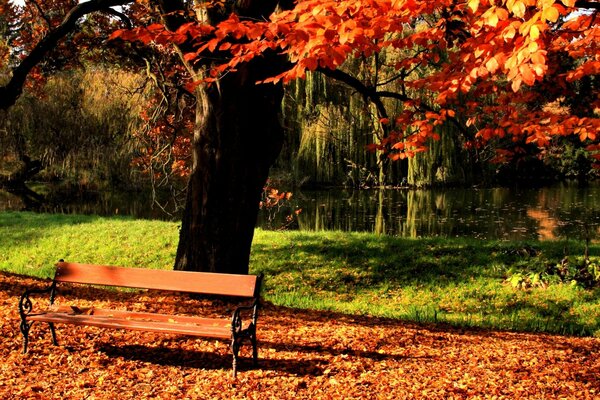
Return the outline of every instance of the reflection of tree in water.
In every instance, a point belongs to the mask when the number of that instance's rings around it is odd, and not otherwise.
[[[539,239],[544,240],[552,240],[556,239],[555,232],[558,226],[557,222],[552,218],[548,210],[528,208],[527,211],[527,216],[537,222],[539,226],[537,233]]]
[[[553,220],[555,225],[553,230],[554,236],[566,239],[573,239],[585,241],[589,241],[597,238],[600,231],[600,205],[598,193],[599,188],[586,186],[582,187],[577,187],[564,185],[558,187],[552,191],[539,191],[538,198],[539,209],[547,214],[547,219],[539,223],[548,226]]]
[[[568,239],[575,239],[585,241],[590,241],[596,239],[600,232],[600,225],[599,221],[600,213],[600,209],[588,208],[584,206],[574,205],[566,209],[558,209],[554,217],[561,221],[557,230],[559,236]]]
[[[32,211],[48,213],[94,215],[105,216],[112,216],[116,215],[155,219],[172,220],[180,218],[177,214],[170,215],[164,212],[161,208],[156,206],[150,193],[141,191],[98,191],[86,190],[73,186],[68,186],[41,184],[36,184],[31,187],[43,198],[41,202],[31,203],[22,197],[0,189],[0,211]],[[164,202],[171,201],[166,205],[171,209],[176,210],[176,205],[170,194],[160,194],[159,200]]]
[[[531,235],[528,228],[521,217],[517,205],[507,189],[488,189],[484,190],[470,189],[452,189],[450,190],[428,190],[416,191],[409,193],[407,206],[408,210],[405,228],[402,234],[409,237],[432,236],[454,237],[467,236],[485,239],[490,238],[511,238],[524,239]]]
[[[405,190],[386,190],[336,191],[295,193],[297,204],[303,211],[299,218],[299,228],[307,230],[320,230],[327,229],[365,231],[391,234],[407,237],[441,236],[446,237],[468,236],[484,239],[512,239],[516,240],[557,239],[565,236],[581,238],[583,220],[593,224],[593,231],[596,235],[600,203],[600,196],[594,196],[595,192],[583,192],[576,187],[562,186],[557,188],[527,189],[493,188],[489,189]],[[600,187],[592,190],[600,191]]]

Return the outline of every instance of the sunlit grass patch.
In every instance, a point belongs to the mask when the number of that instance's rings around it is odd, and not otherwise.
[[[541,331],[580,335],[592,335],[599,330],[600,303],[596,300],[599,288],[586,289],[563,283],[523,290],[513,287],[506,282],[507,272],[513,267],[526,268],[537,263],[561,259],[565,252],[565,242],[538,242],[532,243],[489,241],[470,239],[405,239],[360,233],[322,232],[317,233],[271,232],[257,230],[252,261],[253,269],[266,271],[268,278],[265,296],[276,304],[375,315],[424,322],[444,322],[456,325],[527,331]],[[569,243],[569,252],[583,251],[583,244]]]

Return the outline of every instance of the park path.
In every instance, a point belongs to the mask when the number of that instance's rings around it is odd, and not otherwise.
[[[57,326],[60,347],[51,346],[48,330],[42,324],[33,327],[29,354],[22,355],[18,316],[18,299],[24,288],[41,287],[47,282],[24,277],[0,273],[1,342],[0,347],[0,399],[7,399],[383,399],[600,399],[600,339],[460,329],[443,326],[418,325],[380,318],[350,316],[325,312],[296,310],[266,305],[259,320],[259,368],[250,370],[248,358],[242,359],[237,381],[231,379],[231,360],[226,343],[182,337],[125,331],[102,330],[89,327]],[[101,289],[75,288],[68,296],[79,304],[105,307],[110,299],[117,299],[119,306],[131,309],[187,313],[202,306],[203,313],[217,314],[222,303],[160,294],[108,293]]]

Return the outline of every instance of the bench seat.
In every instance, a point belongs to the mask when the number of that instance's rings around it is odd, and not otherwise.
[[[95,309],[82,313],[78,311],[74,311],[69,307],[62,307],[56,310],[50,309],[40,313],[29,314],[28,320],[52,323],[63,323],[77,325],[85,325],[106,328],[136,330],[169,334],[180,334],[219,339],[231,339],[231,320],[227,319],[194,317],[190,316],[179,316],[164,314],[137,312],[107,309]]]

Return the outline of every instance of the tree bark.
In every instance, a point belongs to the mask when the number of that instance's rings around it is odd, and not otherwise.
[[[192,171],[188,183],[187,196],[174,268],[180,270],[248,274],[250,254],[261,194],[268,177],[269,169],[280,152],[283,141],[283,132],[279,119],[283,89],[282,85],[262,84],[257,86],[256,81],[279,74],[287,61],[276,53],[269,53],[239,66],[235,72],[229,72],[216,83],[209,86],[199,86],[196,90],[196,120],[192,146]],[[265,19],[279,6],[277,0],[239,0],[225,3],[241,18]],[[229,12],[206,16],[214,25],[218,19],[228,16]],[[168,21],[177,26],[179,21]],[[291,2],[283,7],[291,7]]]
[[[280,152],[283,141],[283,132],[278,118],[284,89],[279,85],[256,85],[255,81],[274,75],[283,62],[279,55],[272,54],[243,65],[234,73],[230,73],[214,85],[197,89],[196,124],[192,146],[193,160],[175,265],[175,269],[184,270],[247,274],[251,246],[258,212],[261,193],[268,177],[269,169]]]

